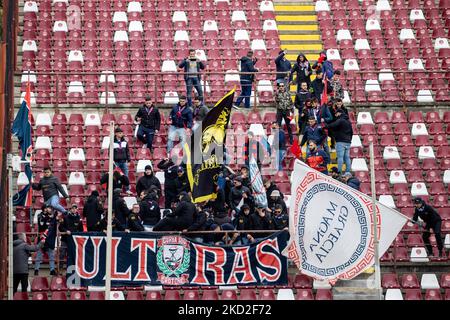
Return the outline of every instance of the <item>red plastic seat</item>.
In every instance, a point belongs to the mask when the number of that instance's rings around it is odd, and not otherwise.
[[[208,290],[203,290],[202,300],[218,300],[219,298],[218,293],[216,289],[206,289]]]
[[[184,290],[184,300],[199,300],[199,291],[197,290]]]
[[[51,300],[57,300],[61,301],[67,300],[67,296],[66,291],[53,291],[51,295]]]
[[[420,289],[406,289],[405,291],[404,300],[421,300],[423,299],[422,294]]]
[[[409,260],[409,255],[407,249],[404,247],[399,247],[395,249],[394,256],[395,261],[400,262],[410,261]]]
[[[14,292],[13,300],[28,300],[28,293],[26,292],[16,292],[15,294]]]
[[[309,277],[305,275],[301,274],[297,274],[294,279],[294,288],[304,288],[311,289],[312,287],[312,279]]]
[[[272,289],[261,289],[259,292],[259,300],[276,300],[275,295]]]
[[[332,291],[329,289],[317,289],[316,294],[316,300],[333,300],[333,298]]]
[[[239,299],[237,300],[246,300],[253,301],[257,300],[256,293],[255,289],[241,289],[240,292]]]
[[[50,290],[53,291],[66,291],[67,289],[66,282],[66,278],[63,276],[55,276],[51,278]]]
[[[296,294],[295,297],[296,300],[314,300],[314,296],[312,290],[313,289],[298,289]]]
[[[406,195],[410,194],[410,191],[407,183],[398,183],[393,185],[393,194],[397,196],[398,195]]]
[[[70,299],[68,300],[86,300],[86,293],[83,291],[72,291],[70,294]]]
[[[407,274],[403,274],[401,278],[401,284],[402,288],[415,289],[419,289],[420,287],[420,285],[416,274],[414,273],[409,273]]]
[[[164,300],[181,300],[180,292],[177,290],[166,290]]]
[[[141,291],[128,291],[126,300],[144,300],[144,299],[143,295]]]
[[[101,291],[93,291],[91,292],[90,292],[89,296],[89,300],[105,300],[105,292]]]
[[[32,295],[32,300],[39,300],[37,301],[44,300],[48,300],[48,297],[47,292],[33,292]]]
[[[47,277],[39,276],[38,277],[34,277],[31,284],[31,290],[34,291],[48,291],[49,289],[49,285]]]
[[[439,289],[427,289],[425,293],[425,300],[442,300],[442,296]]]
[[[406,116],[404,112],[396,111],[394,111],[391,118],[392,123],[398,124],[396,123],[406,123],[407,121]],[[409,133],[409,130],[408,131]]]
[[[424,246],[424,242],[420,234],[409,234],[407,238],[407,246],[410,247],[422,247]]]
[[[397,276],[395,273],[385,273],[387,274],[383,274],[381,282],[382,282],[382,287],[386,289],[391,288],[400,288],[400,287]]]
[[[235,290],[227,289],[225,290],[223,290],[221,295],[220,298],[222,300],[237,300],[237,295]]]

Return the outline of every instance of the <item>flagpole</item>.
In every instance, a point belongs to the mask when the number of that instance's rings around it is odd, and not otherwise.
[[[12,155],[8,153],[7,157],[8,175],[8,195],[9,193],[8,200],[8,300],[13,300],[13,188],[12,181],[13,177],[12,168]]]
[[[111,281],[111,252],[112,246],[111,242],[112,236],[112,210],[113,188],[113,162],[114,140],[114,121],[110,121],[110,132],[109,155],[109,159],[108,182],[108,199],[107,222],[107,227],[106,260],[106,265],[105,288],[105,299],[110,301]]]
[[[382,295],[381,282],[381,274],[380,263],[379,250],[378,227],[378,223],[376,213],[376,193],[375,182],[374,149],[373,142],[371,142],[369,146],[370,152],[370,165],[371,175],[370,173],[371,181],[372,203],[373,229],[372,231],[374,238],[374,257],[375,261],[374,265],[375,269],[375,285],[378,292],[378,299],[381,300],[383,299]]]

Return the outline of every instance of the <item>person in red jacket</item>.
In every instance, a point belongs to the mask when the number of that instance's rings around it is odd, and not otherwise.
[[[327,167],[328,163],[329,165],[330,159],[327,153],[321,149],[318,149],[316,143],[313,139],[308,142],[309,153],[306,158],[306,164],[312,168],[325,174],[328,175],[328,171]]]

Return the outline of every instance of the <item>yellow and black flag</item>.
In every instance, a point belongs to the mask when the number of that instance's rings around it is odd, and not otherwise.
[[[194,130],[190,139],[184,146],[185,158],[189,183],[192,194],[193,203],[200,203],[217,197],[216,187],[219,175],[224,158],[224,150],[226,135],[226,131],[230,118],[235,89],[233,89],[220,100],[216,104],[208,113],[202,122],[201,126],[199,126]]]

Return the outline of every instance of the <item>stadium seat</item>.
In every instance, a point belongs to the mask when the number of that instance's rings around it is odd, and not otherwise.
[[[436,289],[427,289],[425,293],[425,300],[442,300],[442,296],[440,292],[440,290]]]
[[[400,284],[399,286],[397,275],[394,273],[386,273],[388,274],[383,274],[382,279],[382,287],[386,289],[391,288],[400,288]]]
[[[294,294],[292,290],[293,289],[279,289],[277,295],[277,300],[295,300]]]
[[[402,293],[400,289],[394,289],[390,288],[386,290],[385,296],[385,300],[403,300],[403,298]]]
[[[38,277],[34,277],[31,284],[31,290],[34,291],[48,291],[49,289],[49,285],[47,277],[43,277],[42,276]]]
[[[275,296],[273,290],[271,289],[262,289],[260,290],[259,291],[259,300],[275,300]]]
[[[203,291],[202,300],[219,300],[219,296],[217,290],[215,289],[204,289]]]
[[[422,300],[422,294],[420,289],[407,289],[403,292],[405,292],[404,296],[404,300]]]
[[[310,289],[297,289],[297,292],[295,296],[295,300],[314,300],[314,295],[312,290]]]

